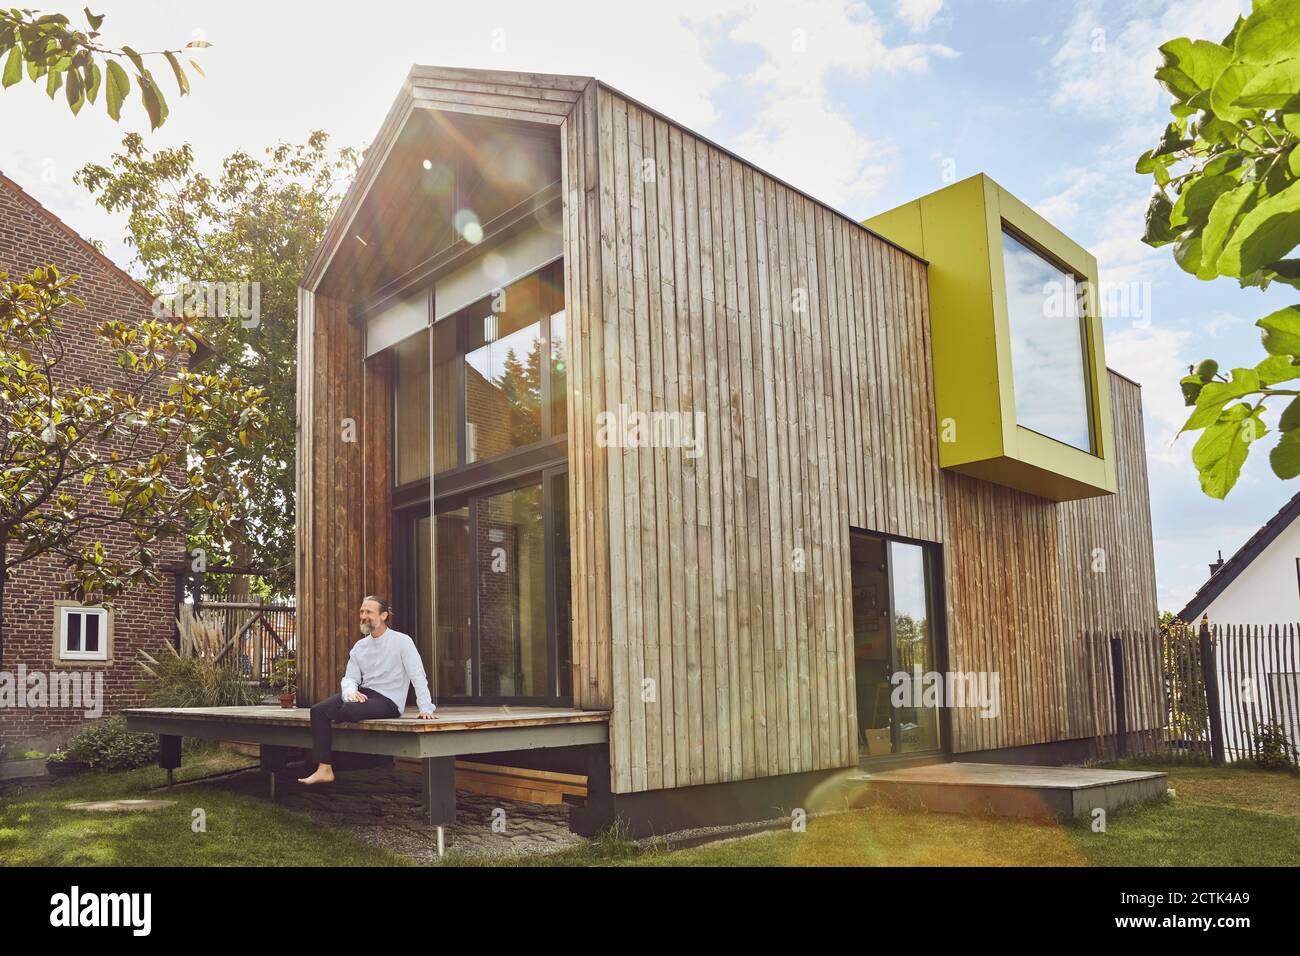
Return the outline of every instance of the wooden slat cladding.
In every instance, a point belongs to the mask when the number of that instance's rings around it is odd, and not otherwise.
[[[1118,488],[1114,495],[1061,504],[1060,512],[1059,558],[1061,573],[1062,626],[1067,652],[1078,668],[1104,669],[1103,680],[1110,672],[1106,652],[1090,648],[1098,642],[1096,635],[1126,631],[1145,636],[1126,645],[1130,731],[1161,727],[1165,720],[1159,659],[1154,633],[1158,618],[1151,518],[1140,386],[1114,373],[1109,374]],[[1085,734],[1113,731],[1113,714],[1105,709],[1077,726]]]
[[[954,751],[964,752],[1076,739],[1114,731],[1107,689],[1112,678],[1106,635],[1127,632],[1129,730],[1147,730],[1162,725],[1162,686],[1154,640],[1156,596],[1140,388],[1122,377],[1109,373],[1119,491],[1113,495],[1059,504],[950,472],[943,474],[948,507],[947,576],[949,667],[953,671],[999,673],[1002,715],[984,720],[972,709],[952,710]]]
[[[391,560],[386,518],[376,518],[378,510],[387,510],[377,483],[367,488],[366,475],[377,476],[363,461],[368,419],[380,416],[373,403],[380,383],[364,381],[362,330],[349,321],[346,305],[328,297],[300,292],[299,427],[299,501],[297,537],[297,598],[299,609],[301,703],[315,702],[335,692],[356,635],[356,607],[366,591],[376,587],[367,580],[366,568],[386,567]],[[387,485],[387,470],[381,465],[376,481]],[[366,536],[368,515],[376,536]]]
[[[848,544],[850,526],[936,542],[942,539],[944,501],[937,464],[924,265],[804,195],[603,86],[593,84],[564,122],[567,290],[575,327],[570,442],[574,555],[577,706],[610,706],[614,790],[621,792],[700,784],[851,765],[857,759]],[[599,414],[623,407],[636,412],[684,414],[689,437],[700,414],[699,448],[604,447],[596,441]]]
[[[951,709],[954,751],[965,752],[1031,744],[1068,738],[1060,703],[1076,685],[1061,663],[1060,585],[1057,561],[1058,506],[1048,500],[949,471],[944,473],[949,538],[945,550],[948,609],[947,635],[949,671],[998,674],[999,715],[984,718],[976,708],[967,707]]]

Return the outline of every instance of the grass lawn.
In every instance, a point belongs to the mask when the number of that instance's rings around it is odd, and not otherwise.
[[[545,860],[528,860],[525,865],[727,866],[862,866],[885,865],[1039,866],[1202,866],[1219,865],[1300,866],[1300,775],[1241,769],[1145,765],[1141,768],[1166,771],[1176,797],[1109,814],[1106,833],[1094,833],[1088,822],[1056,824],[899,811],[880,807],[811,819],[806,833],[770,832],[683,850],[636,853],[620,846],[590,847]]]
[[[772,832],[679,851],[639,850],[632,843],[610,839],[560,854],[517,861],[513,865],[554,866],[831,866],[844,865],[1093,866],[1300,865],[1300,776],[1242,769],[1144,766],[1166,771],[1178,797],[1111,814],[1104,833],[1093,833],[1087,821],[1063,825],[900,811],[879,807],[811,819],[806,833]],[[164,782],[165,773],[153,767],[117,774],[94,774],[0,798],[0,865],[405,865],[406,858],[362,844],[340,831],[311,825],[305,817],[259,799],[200,784],[169,792],[146,789]],[[92,813],[65,809],[67,803],[116,797],[150,797],[177,800],[175,807],[148,813]],[[187,756],[177,779],[190,779],[249,765],[247,756],[213,751]],[[191,832],[191,811],[198,806],[206,811],[207,833]],[[451,854],[446,863],[466,863]]]
[[[304,815],[292,813],[267,801],[200,784],[169,791],[147,789],[165,783],[165,771],[153,766],[119,773],[82,775],[41,788],[0,795],[0,866],[70,866],[93,865],[142,866],[327,866],[410,865],[406,858],[363,844],[342,832],[312,825]],[[254,765],[256,760],[243,755],[214,750],[185,755],[185,765],[174,773],[178,782]],[[120,798],[175,799],[175,806],[149,812],[108,812],[68,810],[67,803]],[[202,808],[206,816],[206,833],[192,831],[192,810]]]

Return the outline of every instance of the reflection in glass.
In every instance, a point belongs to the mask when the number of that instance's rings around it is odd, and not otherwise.
[[[429,477],[429,416],[430,412],[429,375],[429,331],[425,330],[400,342],[393,348],[395,385],[394,404],[395,484],[400,485]],[[433,363],[434,466],[437,473],[459,465],[455,429],[458,412],[456,384],[457,347],[454,325],[443,322],[433,328]]]
[[[559,696],[566,697],[571,694],[571,641],[572,599],[570,569],[570,542],[568,522],[568,494],[567,471],[556,476],[550,480],[552,519],[552,558],[554,570],[555,588],[553,598],[555,610]]]
[[[480,691],[485,697],[547,696],[547,601],[544,547],[545,543],[541,485],[535,485],[472,501],[478,530],[474,553],[478,580]]]
[[[472,660],[469,546],[469,515],[466,507],[437,515],[438,541],[437,567],[438,601],[437,655],[433,658],[437,663],[437,689],[440,696],[463,697],[472,695]],[[427,556],[428,531],[426,526],[423,530],[422,545]],[[427,608],[428,587],[421,587],[422,605]],[[426,556],[419,581],[428,581]]]
[[[553,436],[567,433],[567,347],[565,314],[562,310],[551,314],[550,321],[551,355],[550,382],[551,421],[550,432]]]
[[[893,631],[896,668],[912,675],[913,703],[920,704],[918,681],[926,674],[936,670],[928,595],[928,578],[925,552],[921,546],[891,540],[889,546]],[[896,709],[895,719],[898,723],[898,752],[913,752],[937,749],[939,745],[937,708],[916,706]]]
[[[1003,250],[1017,420],[1019,425],[1088,452],[1092,451],[1083,321],[1076,304],[1076,279],[1004,231]]]

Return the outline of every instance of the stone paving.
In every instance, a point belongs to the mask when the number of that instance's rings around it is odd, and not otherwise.
[[[338,771],[334,783],[309,787],[299,784],[296,778],[310,771],[302,766],[291,766],[277,780],[282,806],[294,811],[307,813],[314,823],[347,831],[364,842],[389,849],[423,863],[437,863],[437,830],[422,821],[420,781],[416,775],[390,768],[379,768]],[[483,860],[497,860],[536,854],[557,852],[584,844],[584,839],[568,832],[568,805],[547,806],[457,791],[457,824],[444,828],[444,841],[448,854]],[[267,783],[261,772],[255,769],[223,779],[219,785],[268,800]]]

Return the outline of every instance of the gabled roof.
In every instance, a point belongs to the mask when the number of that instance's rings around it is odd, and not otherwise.
[[[751,161],[595,77],[559,74],[416,65],[410,70],[380,130],[367,149],[357,174],[343,197],[320,244],[306,268],[300,287],[309,292],[318,291],[336,256],[350,235],[360,207],[378,178],[408,120],[419,110],[439,111],[558,127],[587,92],[601,87],[796,192],[922,264],[927,260],[810,193],[764,170]]]
[[[1183,621],[1192,622],[1202,615],[1211,603],[1300,515],[1300,493],[1297,493],[1236,552],[1211,577],[1177,616]]]
[[[146,286],[123,269],[54,213],[28,193],[0,170],[0,187],[8,190],[54,228],[62,233],[122,282],[124,286],[139,297],[150,310],[157,298]],[[196,342],[196,349],[190,360],[191,367],[201,363],[212,354],[212,347],[203,336],[190,328],[186,333]]]

